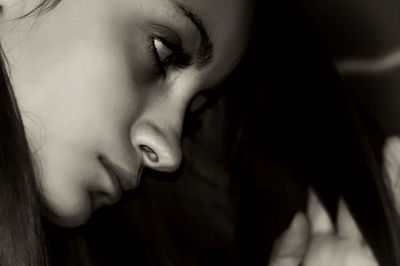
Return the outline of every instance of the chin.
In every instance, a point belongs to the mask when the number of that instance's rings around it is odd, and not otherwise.
[[[65,216],[60,216],[52,214],[46,214],[46,218],[52,223],[60,227],[67,228],[73,228],[78,227],[85,224],[88,220],[90,216],[91,215],[85,215]]]
[[[51,222],[56,225],[65,228],[71,228],[78,227],[86,223],[89,219],[93,211],[93,209],[90,202],[82,202],[78,204],[67,205],[63,205],[57,204],[57,206],[51,205],[51,204],[47,206],[47,210],[45,214],[46,218]]]

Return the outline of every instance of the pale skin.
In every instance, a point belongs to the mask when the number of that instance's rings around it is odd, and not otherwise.
[[[16,19],[32,10],[39,2],[30,0],[0,0],[3,10],[0,19],[0,35],[3,48],[8,61],[11,80],[21,113],[29,142],[38,171],[38,181],[47,209],[46,215],[53,222],[61,226],[72,227],[84,224],[93,211],[105,205],[112,204],[119,200],[122,190],[129,190],[138,186],[141,168],[146,167],[159,171],[171,172],[178,168],[182,157],[180,143],[182,125],[185,112],[199,93],[205,90],[215,88],[224,80],[239,62],[246,47],[251,20],[252,1],[242,0],[64,0],[53,9],[43,14]],[[343,245],[327,230],[321,233],[320,237],[326,236],[327,247],[322,250],[313,249],[313,241],[308,242],[310,229],[305,221],[305,217],[300,215],[294,222],[296,230],[285,235],[284,239],[295,239],[301,250],[307,250],[307,256],[300,255],[309,262],[318,254],[326,254],[332,245]],[[282,264],[280,255],[291,250],[292,243],[282,240],[271,266],[296,264]],[[214,47],[208,61],[203,58],[205,34]],[[105,164],[113,164],[124,173],[122,178],[112,178]],[[325,261],[321,266],[336,265]],[[296,263],[299,255],[294,253]],[[188,55],[190,60],[181,59]],[[179,54],[182,49],[185,55]]]
[[[48,211],[46,214],[50,220],[61,226],[72,227],[85,223],[93,211],[105,205],[112,204],[119,200],[122,190],[130,190],[138,185],[142,168],[147,167],[157,171],[172,172],[178,168],[182,157],[180,144],[182,124],[186,110],[200,92],[210,89],[215,89],[237,65],[243,54],[247,43],[252,11],[252,1],[244,0],[225,1],[221,0],[63,0],[53,9],[43,14],[16,19],[32,10],[40,1],[24,0],[0,1],[3,7],[0,26],[1,40],[10,68],[10,76],[37,167],[39,182]],[[118,178],[109,172],[118,172]],[[206,44],[212,43],[212,49]]]

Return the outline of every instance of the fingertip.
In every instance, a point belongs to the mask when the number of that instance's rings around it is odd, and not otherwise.
[[[282,235],[281,241],[283,246],[286,246],[284,254],[298,255],[303,253],[302,247],[307,246],[310,230],[308,221],[303,211],[298,211],[294,216],[290,225],[286,231]]]
[[[307,236],[309,231],[309,226],[307,218],[304,212],[302,211],[298,211],[294,216],[290,225],[289,228],[290,231],[303,232],[307,233]]]
[[[330,216],[312,188],[309,188],[309,195],[307,209],[308,218],[310,222],[311,226],[311,234],[315,235],[316,234],[331,234],[335,231]]]
[[[281,236],[276,241],[272,252],[270,260],[270,266],[274,265],[285,265],[296,266],[300,261],[304,255],[308,246],[310,236],[309,235],[309,226],[307,218],[303,211],[298,211],[294,216],[287,230],[283,232]]]
[[[358,227],[347,205],[343,199],[344,198],[340,198],[338,204],[338,212],[337,221],[338,231],[338,235],[342,237],[347,238],[362,240],[363,238],[361,232]]]

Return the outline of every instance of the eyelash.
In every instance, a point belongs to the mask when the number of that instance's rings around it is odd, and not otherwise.
[[[157,36],[151,36],[150,41],[149,39],[151,52],[154,61],[160,72],[163,76],[166,76],[168,68],[172,66],[176,69],[180,70],[190,66],[191,58],[190,54],[184,51],[181,45],[172,44],[165,39],[161,37]],[[169,49],[173,52],[163,61],[160,60],[159,54],[155,45],[155,40],[158,40]]]

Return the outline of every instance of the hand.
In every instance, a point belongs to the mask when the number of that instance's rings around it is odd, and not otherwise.
[[[339,200],[336,230],[327,212],[320,202],[314,192],[310,190],[308,205],[307,217],[301,212],[297,213],[293,219],[289,227],[277,240],[272,251],[269,266],[374,266],[378,265],[369,247],[363,238],[352,216],[343,200]]]

